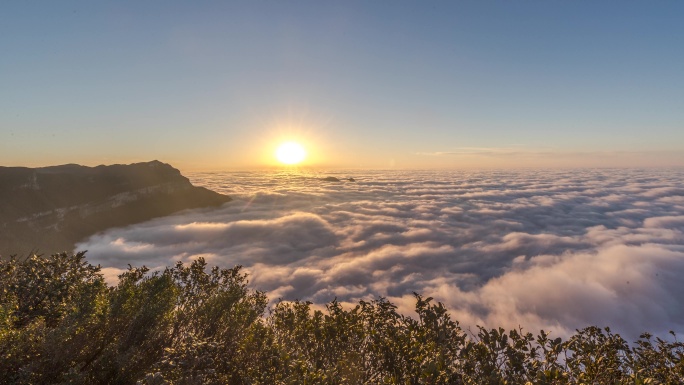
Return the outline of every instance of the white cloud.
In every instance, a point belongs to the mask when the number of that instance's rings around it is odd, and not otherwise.
[[[530,330],[543,328],[563,335],[590,324],[607,325],[632,337],[644,330],[662,334],[670,329],[684,332],[684,301],[679,276],[684,274],[684,192],[680,187],[684,175],[681,171],[615,170],[549,170],[543,171],[443,172],[353,172],[336,175],[341,178],[351,176],[358,182],[322,183],[319,175],[247,173],[204,174],[190,175],[196,185],[211,184],[213,189],[232,195],[236,200],[220,209],[189,212],[95,235],[77,247],[89,250],[88,259],[103,266],[110,279],[128,264],[158,268],[203,256],[211,263],[227,267],[242,263],[250,273],[253,286],[268,291],[271,299],[308,299],[320,304],[336,298],[345,303],[385,295],[410,314],[413,304],[411,293],[415,291],[447,303],[456,318],[466,325],[522,326]]]

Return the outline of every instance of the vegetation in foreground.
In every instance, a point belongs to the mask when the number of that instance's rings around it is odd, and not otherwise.
[[[566,340],[552,339],[544,330],[535,336],[522,330],[480,329],[472,333],[461,329],[442,304],[416,294],[416,318],[400,315],[393,304],[382,298],[347,309],[335,301],[328,304],[326,311],[314,311],[308,302],[280,302],[268,311],[265,293],[247,288],[247,279],[239,266],[231,269],[208,268],[203,259],[188,266],[181,263],[153,275],[145,268],[132,267],[121,276],[117,287],[107,287],[98,267],[87,264],[84,253],[64,254],[0,261],[0,384],[8,384],[458,384],[675,384],[684,382],[684,343],[667,341],[645,334],[632,346],[607,328],[587,327]]]

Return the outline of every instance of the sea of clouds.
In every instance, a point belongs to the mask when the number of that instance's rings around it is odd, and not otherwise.
[[[345,303],[385,296],[408,315],[415,304],[412,291],[444,302],[462,326],[521,327],[529,331],[550,330],[557,336],[566,336],[587,325],[609,326],[632,340],[645,330],[663,336],[670,330],[684,333],[684,170],[599,170],[563,170],[460,172],[428,171],[354,171],[326,173],[262,172],[197,173],[188,175],[193,183],[232,196],[235,200],[219,208],[192,211],[98,234],[78,245],[77,250],[87,250],[90,262],[100,264],[111,283],[128,264],[156,269],[203,256],[210,264],[227,267],[242,264],[250,274],[251,286],[268,292],[269,299],[304,299],[321,305],[335,298]],[[353,178],[357,181],[323,182],[321,177]]]

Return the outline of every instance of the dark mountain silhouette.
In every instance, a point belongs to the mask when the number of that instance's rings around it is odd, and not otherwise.
[[[340,179],[335,177],[330,176],[328,177],[322,178],[321,180],[328,182],[341,182],[341,180]]]
[[[133,224],[187,209],[215,206],[228,202],[231,198],[200,187],[195,187],[176,168],[158,161],[143,163],[90,167],[73,164],[38,168],[12,167],[0,167],[0,256],[4,257],[12,254],[25,255],[32,251],[52,252],[57,249],[71,251],[76,243],[86,237],[109,228]]]

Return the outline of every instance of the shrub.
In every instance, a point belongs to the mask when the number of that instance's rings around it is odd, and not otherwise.
[[[0,384],[323,384],[591,384],[684,384],[684,344],[676,340],[666,341],[646,333],[632,346],[608,328],[586,327],[564,341],[542,330],[537,336],[519,329],[510,330],[478,328],[475,333],[465,333],[442,304],[416,294],[416,319],[398,313],[394,305],[383,298],[345,308],[336,299],[317,311],[309,301],[278,302],[268,313],[265,293],[248,288],[248,279],[239,266],[229,269],[209,268],[203,258],[153,273],[146,268],[131,267],[121,275],[117,287],[107,287],[98,267],[87,264],[84,253],[0,260]]]

